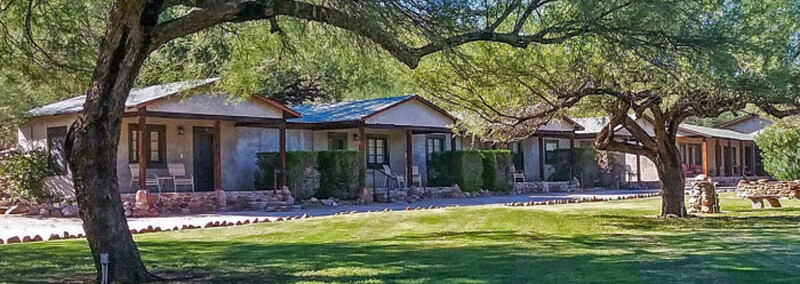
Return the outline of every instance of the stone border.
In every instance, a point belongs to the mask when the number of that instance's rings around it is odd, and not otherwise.
[[[627,196],[620,196],[613,198],[598,198],[594,196],[590,198],[578,198],[558,199],[543,201],[515,202],[505,203],[506,206],[517,207],[537,206],[544,205],[569,204],[580,203],[603,202],[621,200],[626,200],[646,198],[656,197],[662,195],[659,193],[652,193],[648,194],[639,194]]]

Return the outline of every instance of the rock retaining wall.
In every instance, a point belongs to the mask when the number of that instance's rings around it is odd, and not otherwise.
[[[152,200],[142,202],[143,197],[139,197],[139,205],[137,205],[137,194],[121,194],[127,216],[142,217],[150,216],[150,214],[145,214],[144,211],[153,210],[159,215],[198,214],[219,211],[289,211],[297,208],[294,204],[294,199],[288,189],[280,190],[249,191],[195,192],[168,193],[152,194]]]
[[[800,198],[800,181],[786,182],[770,181],[762,179],[757,181],[747,181],[743,180],[738,183],[737,188],[737,197],[742,198],[754,195],[773,195],[788,198]]]

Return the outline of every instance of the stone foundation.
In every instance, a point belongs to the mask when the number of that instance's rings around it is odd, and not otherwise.
[[[740,181],[737,186],[737,197],[742,198],[755,195],[772,195],[787,198],[800,198],[800,181],[788,182],[769,181],[764,179],[756,181]]]
[[[220,211],[290,211],[296,208],[293,198],[288,190],[266,190],[262,191],[234,191],[212,192],[187,192],[152,194],[152,201],[142,201],[149,198],[141,196],[137,199],[137,194],[121,194],[127,216],[142,217],[153,216],[145,212],[154,210],[159,215],[198,214]]]

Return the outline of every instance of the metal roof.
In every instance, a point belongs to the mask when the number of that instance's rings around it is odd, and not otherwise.
[[[714,128],[695,125],[683,123],[679,126],[683,129],[692,132],[700,134],[702,136],[708,136],[718,138],[722,138],[739,140],[746,141],[753,141],[754,139],[752,135],[737,132],[725,129]]]
[[[746,134],[724,129],[700,126],[686,123],[682,123],[679,128],[683,131],[703,136],[718,138],[732,139],[746,141],[750,141],[754,140],[752,135]],[[610,120],[610,117],[602,117],[574,118],[576,122],[584,127],[584,130],[576,131],[577,134],[596,134],[602,131],[602,130]]]
[[[207,79],[177,82],[132,89],[126,103],[126,108],[132,108],[144,103],[176,94],[183,91],[216,82],[219,78],[209,78]],[[53,103],[27,111],[27,115],[32,117],[50,115],[55,115],[81,112],[86,99],[85,95],[79,96]]]
[[[416,95],[408,95],[404,96],[392,97],[354,101],[318,104],[309,104],[294,106],[290,107],[299,113],[303,116],[299,118],[288,119],[289,122],[308,123],[319,123],[334,122],[357,121],[362,119],[372,114],[414,97]]]

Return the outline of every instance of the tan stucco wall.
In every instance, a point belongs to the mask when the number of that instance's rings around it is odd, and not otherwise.
[[[242,100],[230,99],[226,96],[217,96],[202,94],[204,95],[196,95],[183,98],[175,96],[152,104],[148,106],[148,111],[200,114],[213,115],[236,116],[270,118],[281,118],[283,113],[279,109],[261,102],[250,100]]]
[[[366,124],[379,124],[402,125],[424,126],[433,127],[449,127],[454,123],[451,119],[423,103],[416,100],[411,100],[392,108],[366,120]]]

